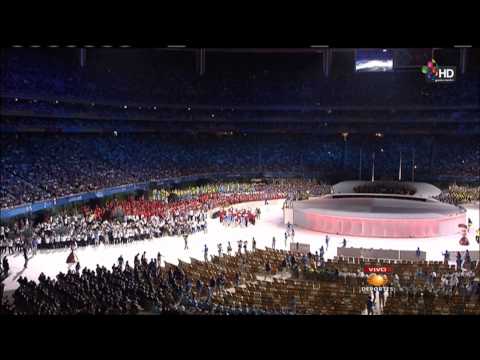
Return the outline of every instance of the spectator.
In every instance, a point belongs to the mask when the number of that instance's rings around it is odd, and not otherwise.
[[[9,265],[8,261],[7,256],[5,256],[2,261],[3,271],[6,276],[8,276],[9,272]]]
[[[204,246],[204,261],[207,262],[208,260],[208,248],[206,244]]]
[[[374,308],[374,300],[373,302],[371,298],[369,295],[367,302],[367,315],[374,315],[373,306]]]

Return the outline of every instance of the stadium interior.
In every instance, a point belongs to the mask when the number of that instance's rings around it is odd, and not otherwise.
[[[0,59],[0,315],[149,314],[234,315],[480,315],[480,141],[480,52],[478,48],[347,49],[343,48],[2,48]],[[454,81],[439,82],[442,66],[454,69]],[[351,181],[353,186],[341,191],[341,184]]]

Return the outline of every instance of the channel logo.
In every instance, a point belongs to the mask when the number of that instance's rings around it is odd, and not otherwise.
[[[388,282],[388,278],[386,275],[374,274],[370,274],[367,279],[367,283],[372,286],[376,287],[380,287],[385,286]]]
[[[384,267],[370,266],[365,266],[364,269],[364,273],[369,274],[368,279],[367,277],[367,282],[370,286],[377,287],[382,287],[387,285],[389,281],[388,276],[385,274],[393,272],[391,267],[382,266]]]
[[[427,81],[436,83],[441,82],[454,82],[456,79],[456,67],[452,66],[439,66],[436,61],[433,59],[429,61],[428,60],[427,65],[423,65],[421,68],[421,72],[426,76]]]

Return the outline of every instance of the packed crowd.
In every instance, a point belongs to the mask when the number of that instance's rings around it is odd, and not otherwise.
[[[213,183],[200,186],[194,186],[170,189],[160,188],[162,189],[153,189],[152,194],[152,199],[168,203],[169,197],[173,195],[174,199],[177,200],[191,199],[200,195],[216,193],[252,193],[256,191],[257,187],[252,183],[228,182],[220,182],[218,183]]]
[[[41,274],[36,282],[19,277],[19,287],[14,294],[14,304],[3,303],[0,312],[4,314],[36,315],[117,314],[165,314],[230,315],[295,314],[295,304],[280,311],[269,311],[237,302],[233,305],[219,300],[229,295],[230,287],[238,288],[241,284],[243,276],[238,272],[226,274],[222,271],[209,272],[209,278],[204,280],[185,272],[181,266],[161,265],[161,253],[148,261],[144,252],[141,257],[137,253],[131,265],[120,256],[117,263],[110,270],[103,266],[97,265],[95,271],[85,268],[81,270],[80,264],[66,273],[60,273],[53,279]],[[480,296],[480,285],[474,271],[463,268],[453,271],[424,271],[419,267],[407,283],[396,273],[391,274],[391,282],[388,287],[381,287],[373,291],[366,302],[368,313],[373,313],[373,305],[378,297],[381,310],[391,311],[387,306],[397,298],[419,304],[439,298],[448,300],[460,296],[464,302],[476,301]],[[306,254],[287,252],[279,263],[266,261],[263,269],[258,269],[258,275],[265,274],[265,279],[276,276],[280,273],[291,273],[294,280],[301,281],[342,284],[367,300],[367,295],[361,295],[368,276],[358,267],[357,271],[340,271],[341,263],[326,262],[319,254]],[[243,254],[241,242],[237,255],[243,267],[248,264],[251,256],[246,248]],[[219,256],[216,261],[225,255],[219,248]],[[314,278],[311,271],[317,266]],[[256,252],[256,248],[252,245],[252,252]],[[267,292],[261,296],[269,296]]]
[[[208,138],[202,140],[186,137],[173,139],[159,135],[121,135],[117,137],[110,135],[24,135],[1,136],[2,153],[1,157],[2,181],[0,185],[0,191],[2,207],[25,203],[125,184],[189,175],[197,175],[215,173],[245,173],[260,172],[264,170],[275,171],[299,171],[301,167],[296,154],[289,151],[289,144],[276,148],[276,141],[272,138],[262,144],[262,148],[258,149],[253,140]],[[253,151],[238,156],[230,149],[252,146]],[[262,154],[262,159],[259,163],[259,150]],[[191,141],[195,142],[195,146],[191,146]]]
[[[32,225],[18,226],[16,222],[11,230],[6,226],[1,226],[7,235],[5,240],[0,241],[1,248],[8,255],[20,251],[26,246],[35,253],[37,249],[49,249],[68,248],[73,244],[77,246],[87,246],[91,245],[129,243],[135,241],[170,235],[180,235],[184,233],[191,233],[207,230],[206,214],[204,210],[193,206],[174,209],[164,212],[163,216],[152,215],[148,217],[135,215],[116,216],[103,219],[99,218],[86,217],[80,214],[72,215],[58,215],[49,217],[46,221]]]
[[[480,296],[480,284],[478,280],[478,274],[470,270],[461,270],[445,272],[439,275],[435,271],[423,272],[420,268],[414,275],[414,281],[402,284],[397,274],[394,278],[393,287],[389,287],[387,302],[382,308],[384,314],[422,314],[426,315],[433,314],[450,314],[463,315],[467,310],[467,306],[471,308],[476,308],[475,312],[469,312],[477,314],[480,309],[478,307]]]
[[[160,254],[154,259],[147,260],[144,253],[140,259],[137,253],[132,266],[120,256],[117,264],[113,265],[111,270],[97,265],[95,271],[84,268],[80,273],[80,265],[64,274],[60,273],[53,279],[41,274],[37,282],[20,277],[19,287],[14,294],[14,305],[5,304],[1,311],[6,314],[35,315],[43,315],[108,314],[113,315],[146,313],[151,314],[244,315],[282,314],[244,306],[216,304],[212,299],[213,294],[225,292],[226,277],[223,272],[212,276],[207,283],[187,276],[180,267],[168,268],[160,266]],[[240,274],[236,273],[236,281],[238,285]]]
[[[415,194],[416,190],[413,186],[399,183],[376,182],[371,184],[365,184],[354,187],[354,191],[357,193],[365,193],[386,194],[411,195]]]
[[[66,274],[60,274],[54,279],[47,278],[41,273],[37,283],[21,278],[19,280],[20,287],[15,293],[15,314],[56,315],[91,314],[136,314],[142,311],[161,313],[175,312],[182,301],[183,294],[187,291],[188,282],[171,274],[162,273],[155,258],[149,262],[144,258],[135,260],[133,267],[126,263],[123,268],[123,264],[114,265],[111,270],[98,266],[95,271],[84,269],[81,273],[72,271]]]
[[[80,246],[107,244],[129,243],[133,241],[149,239],[156,237],[188,234],[207,230],[207,214],[209,207],[223,201],[218,198],[184,201],[166,205],[154,201],[140,200],[113,201],[104,207],[97,207],[92,210],[84,208],[83,213],[73,214],[63,214],[52,216],[45,220],[33,225],[19,221],[14,223],[11,229],[7,226],[2,226],[1,231],[6,234],[0,243],[5,252],[11,253],[21,250],[26,241],[29,248],[36,249],[45,249],[68,248],[73,242]]]
[[[478,104],[478,90],[476,86],[476,74],[467,73],[451,86],[432,89],[424,78],[413,72],[370,74],[368,80],[359,81],[352,71],[342,71],[342,77],[323,77],[321,71],[310,71],[321,67],[321,60],[317,54],[238,54],[210,52],[208,56],[209,71],[199,78],[194,70],[194,54],[190,52],[143,52],[137,49],[127,49],[122,55],[123,61],[118,61],[118,53],[99,52],[90,48],[88,58],[95,63],[94,67],[84,67],[72,66],[72,58],[78,59],[78,50],[66,49],[46,52],[35,49],[11,49],[5,52],[0,63],[0,83],[4,91],[36,95],[67,97],[86,101],[97,100],[110,101],[127,99],[157,101],[164,103],[182,104],[189,103],[233,105],[245,104],[252,105],[267,105],[290,104],[299,105],[314,104],[335,106],[348,105],[381,105],[385,106],[402,105],[457,105]]]
[[[25,203],[121,185],[189,175],[198,175],[215,173],[230,174],[277,172],[288,172],[313,174],[323,179],[338,175],[339,170],[344,172],[344,178],[358,178],[361,143],[351,142],[347,151],[347,156],[343,157],[344,147],[343,140],[312,136],[292,137],[279,135],[271,136],[193,137],[185,135],[174,138],[158,134],[77,135],[33,134],[2,134],[0,141],[1,148],[0,167],[2,178],[0,185],[0,204],[3,208]],[[455,173],[460,176],[479,176],[474,164],[478,164],[478,157],[466,147],[438,157],[432,160],[418,154],[430,154],[428,142],[417,141],[415,179],[427,176]],[[383,145],[384,152],[378,152],[375,167],[376,177],[393,180],[398,172],[399,142],[393,140]],[[376,150],[364,148],[362,166],[363,178],[371,173],[370,152]],[[404,174],[411,174],[410,161],[404,161]],[[180,196],[193,196],[192,190],[180,190]],[[244,149],[240,155],[231,149]],[[463,161],[456,161],[459,156],[464,157]],[[207,192],[212,189],[202,189]]]
[[[227,209],[222,209],[218,214],[219,220],[224,226],[229,227],[248,227],[250,223],[251,225],[255,225],[256,220],[258,220],[260,216],[260,210],[258,207],[254,212],[249,209],[241,209],[229,208]]]
[[[84,205],[79,211],[75,209],[50,216],[34,223],[26,219],[21,219],[10,224],[3,224],[0,228],[0,252],[11,254],[22,251],[25,246],[31,250],[44,249],[67,248],[73,243],[79,246],[126,243],[158,237],[189,234],[201,231],[207,231],[207,218],[209,211],[215,208],[228,208],[235,204],[250,201],[263,201],[284,198],[291,192],[309,189],[313,194],[329,190],[328,186],[310,181],[291,180],[289,181],[277,181],[271,184],[262,184],[259,189],[248,188],[239,184],[228,183],[214,186],[215,192],[203,193],[193,196],[182,196],[174,202],[167,203],[161,200],[148,200],[143,197],[136,199],[132,197],[125,200],[114,199],[101,206],[89,207]],[[259,208],[253,213],[241,213],[253,224],[260,215]],[[230,186],[232,191],[236,189],[254,191],[243,193],[229,193],[217,192]],[[182,194],[190,194],[193,187],[184,189]],[[162,193],[164,189],[158,189],[157,193]],[[240,215],[234,218],[240,219]]]
[[[436,198],[441,201],[456,205],[463,204],[480,201],[480,186],[460,186],[455,184],[450,186],[449,186],[447,190],[442,191],[442,193],[438,196]]]

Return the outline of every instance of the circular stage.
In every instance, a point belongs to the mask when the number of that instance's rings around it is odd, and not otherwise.
[[[459,233],[458,224],[466,222],[466,213],[463,209],[431,199],[397,195],[367,194],[333,194],[319,198],[295,202],[293,208],[293,223],[303,228],[324,233],[363,237],[414,238],[447,236]]]
[[[426,198],[430,198],[441,194],[441,190],[435,186],[431,184],[422,182],[402,182],[388,181],[383,183],[388,183],[392,184],[405,185],[415,189],[415,193],[413,195],[416,197]],[[369,181],[343,181],[333,186],[333,193],[338,194],[346,193],[347,194],[351,194],[356,193],[354,190],[356,186],[365,185],[370,185],[373,183]],[[377,182],[382,184],[382,181]]]

